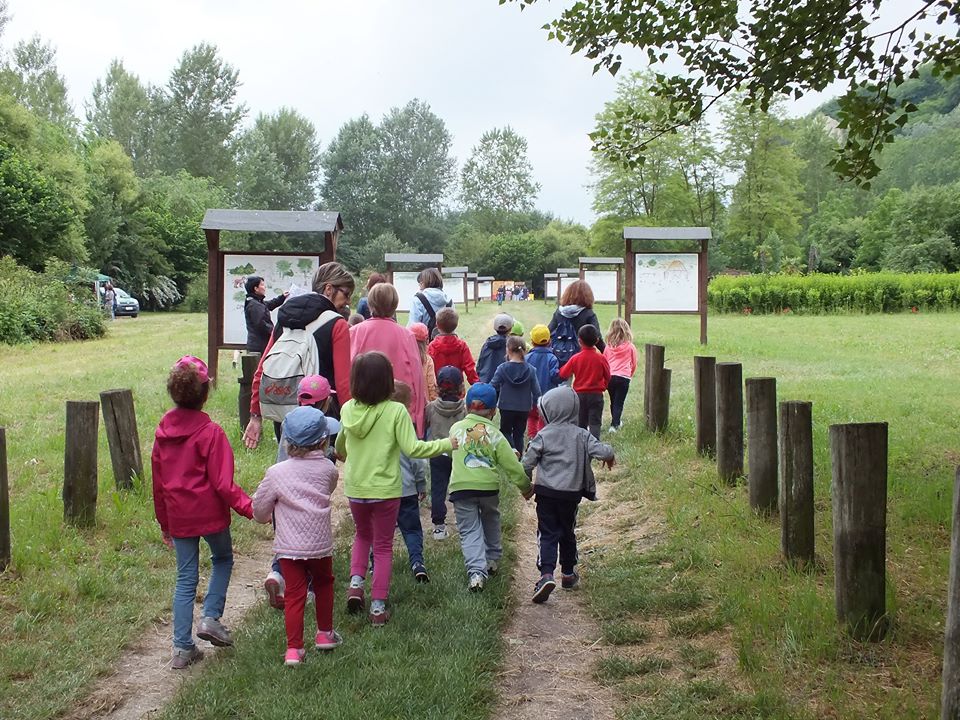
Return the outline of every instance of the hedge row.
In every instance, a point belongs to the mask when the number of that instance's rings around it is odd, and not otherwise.
[[[754,314],[796,312],[810,314],[842,312],[860,312],[869,313],[960,309],[960,274],[910,274],[882,272],[877,273],[850,275],[815,274],[806,276],[780,275],[719,276],[711,280],[708,287],[709,307],[715,311]]]
[[[66,266],[40,274],[19,265],[10,257],[1,257],[0,262],[0,343],[13,344],[32,341],[59,341],[103,336],[105,329],[103,314],[93,295],[92,285],[69,286],[61,279],[66,273]]]

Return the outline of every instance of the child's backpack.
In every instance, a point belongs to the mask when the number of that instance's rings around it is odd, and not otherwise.
[[[319,370],[319,357],[314,332],[342,317],[337,311],[327,310],[303,329],[284,328],[282,334],[273,344],[262,362],[262,375],[259,390],[261,413],[263,418],[279,422],[291,411],[298,406],[298,385],[305,376],[317,374]]]
[[[577,353],[580,349],[577,331],[572,319],[562,315],[556,327],[551,334],[551,344],[561,367],[567,363],[573,355]]]
[[[436,325],[436,312],[430,302],[423,293],[418,293],[414,296],[420,301],[428,316],[427,322],[425,323],[428,329],[430,342],[439,335],[439,330]],[[452,307],[453,303],[451,300],[446,303],[445,307]]]

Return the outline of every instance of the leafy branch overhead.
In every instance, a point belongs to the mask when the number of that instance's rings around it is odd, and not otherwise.
[[[665,70],[656,74],[650,92],[667,101],[655,115],[637,107],[624,109],[614,126],[593,133],[594,149],[612,161],[629,168],[643,164],[651,141],[699,119],[721,98],[739,90],[745,107],[766,111],[778,96],[786,95],[798,99],[810,91],[822,91],[836,79],[848,83],[839,103],[839,125],[847,135],[831,165],[839,176],[866,184],[877,174],[876,152],[893,141],[894,133],[917,108],[906,99],[898,99],[892,90],[917,75],[920,64],[931,63],[939,74],[954,75],[960,68],[960,43],[956,31],[960,10],[958,0],[924,0],[908,8],[903,0],[752,0],[748,3],[733,0],[578,0],[545,27],[550,37],[595,61],[594,72],[604,68],[615,75],[623,62],[624,47],[644,51],[651,65]],[[679,60],[684,72],[672,74],[664,69]],[[499,0],[529,6],[538,0]]]

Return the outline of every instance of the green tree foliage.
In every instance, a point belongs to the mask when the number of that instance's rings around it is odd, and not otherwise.
[[[42,41],[38,35],[27,41],[22,41],[14,47],[10,56],[0,70],[0,91],[11,96],[39,117],[63,128],[74,130],[77,122],[68,100],[66,81],[57,69],[55,51],[51,45]]]
[[[503,212],[530,211],[541,186],[533,180],[533,168],[527,156],[527,140],[508,126],[502,129],[496,128],[483,134],[478,145],[474,146],[461,172],[460,199],[463,206],[469,210]]]

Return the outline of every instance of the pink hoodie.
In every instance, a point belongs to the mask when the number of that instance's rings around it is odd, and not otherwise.
[[[418,345],[411,331],[397,324],[395,320],[374,317],[350,328],[351,342],[351,360],[361,353],[372,351],[379,351],[386,355],[393,365],[395,378],[404,382],[410,386],[412,393],[410,414],[416,427],[418,437],[422,437],[424,429],[424,410],[426,403],[426,390],[424,384],[424,371],[421,363]]]
[[[625,342],[615,347],[608,344],[604,350],[603,354],[607,359],[610,366],[611,375],[628,378],[632,378],[636,371],[638,362],[636,346],[631,342]]]
[[[175,408],[166,413],[157,428],[152,455],[152,467],[155,513],[162,531],[176,538],[193,537],[218,533],[228,528],[231,521],[230,509],[247,518],[252,517],[251,500],[234,481],[234,458],[232,449],[222,428],[201,411]]]

